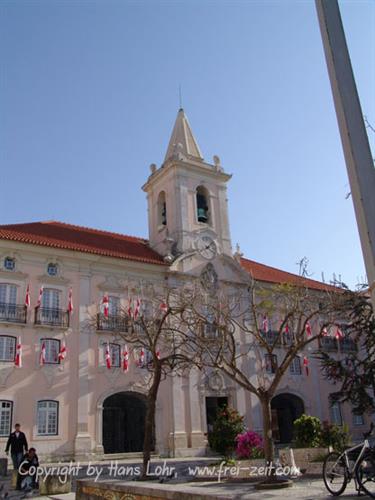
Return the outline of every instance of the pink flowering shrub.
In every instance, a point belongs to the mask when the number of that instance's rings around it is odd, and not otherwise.
[[[263,440],[261,436],[255,432],[251,431],[248,431],[241,434],[237,435],[236,440],[236,454],[238,458],[248,459],[255,458],[263,458]]]

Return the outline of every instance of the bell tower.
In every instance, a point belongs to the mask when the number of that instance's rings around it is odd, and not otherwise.
[[[149,239],[151,247],[171,262],[176,256],[196,251],[201,253],[203,257],[210,258],[210,254],[232,254],[228,215],[226,182],[232,177],[224,171],[217,156],[213,156],[213,164],[206,163],[192,131],[184,110],[179,109],[163,164],[158,168],[154,163],[150,166],[151,174],[142,188],[147,194],[148,206]]]

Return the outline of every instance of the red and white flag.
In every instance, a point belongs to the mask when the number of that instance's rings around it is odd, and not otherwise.
[[[112,361],[110,349],[109,343],[106,344],[105,357],[106,365],[109,370],[112,366]]]
[[[31,305],[30,290],[30,286],[28,283],[25,297],[25,305],[28,309]]]
[[[143,367],[145,358],[145,353],[143,349],[144,348],[141,348],[139,356],[138,365],[138,366]]]
[[[338,340],[342,340],[344,337],[344,335],[342,331],[339,327],[337,327],[335,337]]]
[[[305,369],[306,374],[308,377],[309,373],[309,361],[307,356],[304,356],[303,361],[303,365]]]
[[[39,292],[38,300],[37,303],[37,307],[40,307],[42,302],[43,290],[43,286],[41,286]]]
[[[67,353],[67,351],[66,346],[64,341],[62,341],[60,345],[60,347],[58,355],[58,360],[59,362],[63,362],[65,360]]]
[[[129,369],[129,354],[128,347],[125,345],[122,356],[123,358],[123,362],[122,364],[124,373],[127,373]]]
[[[287,336],[289,333],[289,327],[287,323],[285,326],[284,332]]]
[[[18,337],[16,348],[15,363],[14,361],[15,366],[20,367],[22,367],[22,348],[21,339],[22,338]]]
[[[305,331],[308,337],[310,337],[312,334],[311,326],[309,322],[307,322],[305,326]]]
[[[69,289],[68,300],[68,304],[67,309],[68,313],[72,313],[74,308],[73,305],[72,288]]]
[[[161,357],[160,352],[158,349],[156,352],[156,356],[159,361],[160,359],[160,355]]]
[[[324,327],[322,330],[322,335],[324,336],[328,336],[328,332],[327,327]]]
[[[108,318],[109,314],[109,298],[107,294],[105,294],[102,298],[101,305],[101,309],[102,315],[103,313],[106,318]]]
[[[263,316],[262,325],[262,329],[264,333],[268,333],[269,329],[269,324],[267,316]]]
[[[136,320],[138,317],[140,313],[141,305],[141,301],[138,297],[134,302],[134,319]]]
[[[167,313],[168,311],[168,306],[166,302],[162,302],[160,305],[160,309],[163,313]]]
[[[39,362],[40,366],[43,366],[45,364],[46,360],[46,348],[45,343],[43,340],[41,347],[41,349],[39,358]]]

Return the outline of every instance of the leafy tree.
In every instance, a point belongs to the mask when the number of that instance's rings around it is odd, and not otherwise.
[[[221,454],[224,458],[229,459],[232,455],[236,446],[236,437],[243,432],[244,428],[243,417],[234,409],[227,406],[219,410],[219,411],[213,425],[213,429],[208,436],[209,444],[211,448]]]
[[[373,411],[375,407],[375,321],[370,295],[363,291],[354,292],[346,288],[343,293],[342,306],[346,313],[346,335],[353,339],[357,347],[354,351],[337,355],[320,350],[316,356],[321,362],[324,376],[339,388],[332,395],[336,401],[351,403],[354,413],[362,414]]]
[[[294,421],[293,425],[294,429],[295,442],[296,446],[301,448],[310,447],[318,447],[320,443],[321,439],[321,424],[320,419],[316,417],[303,414],[301,417]]]

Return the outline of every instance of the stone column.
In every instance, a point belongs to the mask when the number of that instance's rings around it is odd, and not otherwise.
[[[204,429],[202,421],[202,417],[201,404],[199,390],[199,373],[197,369],[193,368],[189,374],[189,397],[191,421],[191,445],[194,450],[194,455],[201,455],[205,454],[206,446],[206,438],[204,434]]]
[[[171,401],[172,423],[172,430],[170,433],[170,444],[171,456],[178,457],[186,455],[188,447],[187,444],[186,423],[185,416],[185,406],[183,386],[183,379],[179,376],[171,377]]]
[[[88,325],[90,318],[88,311],[88,306],[90,302],[90,273],[80,275],[79,325],[79,347],[78,370],[78,383],[79,391],[78,395],[77,426],[77,432],[74,445],[75,449],[75,459],[85,459],[92,452],[92,437],[89,433],[89,416],[90,410],[89,391],[89,361],[90,333]]]

